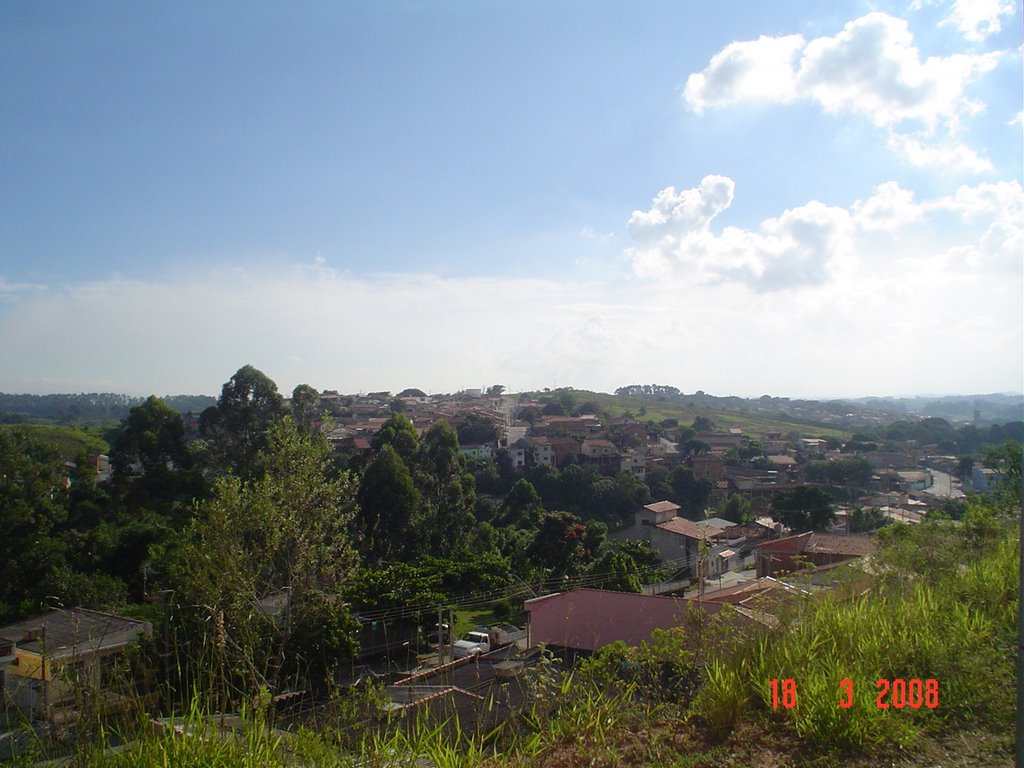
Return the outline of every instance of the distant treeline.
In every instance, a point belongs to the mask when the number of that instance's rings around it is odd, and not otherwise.
[[[128,416],[130,409],[142,404],[146,398],[110,393],[52,394],[42,395],[0,393],[0,422],[15,423],[35,419],[54,420],[60,422],[71,422],[83,420],[122,420]],[[203,395],[173,395],[161,398],[167,405],[179,413],[199,413],[217,402],[214,397]]]
[[[796,407],[811,407],[822,412],[841,416],[860,409],[881,410],[897,418],[903,415],[915,415],[921,417],[936,417],[959,422],[972,422],[977,412],[979,426],[1024,421],[1024,395],[998,393],[961,396],[875,397],[832,400],[810,400],[764,395],[758,398],[744,398],[733,396],[714,396],[699,390],[693,394],[684,394],[674,386],[653,384],[632,384],[615,390],[616,396],[683,403],[731,411],[766,410],[790,417],[788,412]],[[812,420],[796,418],[797,422],[816,423]]]
[[[876,429],[854,433],[845,447],[850,450],[872,450],[878,442],[893,448],[901,443],[912,442],[921,447],[933,445],[944,451],[961,455],[977,454],[984,446],[999,445],[1007,441],[1017,443],[1024,442],[1024,422],[1016,421],[982,427],[967,425],[957,428],[944,419],[931,417],[915,421],[898,421]]]
[[[888,398],[865,398],[856,400],[844,401],[865,407],[881,409],[893,413],[912,413],[927,417],[938,417],[956,421],[972,421],[977,409],[980,424],[994,424],[1018,421],[1024,421],[1024,396],[1012,394],[994,393],[981,395],[964,396]]]

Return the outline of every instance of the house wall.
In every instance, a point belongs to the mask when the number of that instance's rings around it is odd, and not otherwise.
[[[659,528],[655,525],[648,526],[649,534],[649,542],[652,548],[658,553],[661,560],[666,561],[684,559],[688,565],[696,563],[699,552],[697,541]]]
[[[525,467],[525,450],[521,448],[510,448],[507,449],[512,461],[512,465],[514,469],[521,469]]]
[[[654,629],[666,629],[684,624],[690,610],[700,610],[693,601],[676,598],[597,590],[577,590],[527,602],[525,606],[530,614],[530,636],[532,645],[543,644],[583,650],[597,650],[618,640],[634,646],[649,639]],[[720,606],[704,606],[704,610],[717,611]]]

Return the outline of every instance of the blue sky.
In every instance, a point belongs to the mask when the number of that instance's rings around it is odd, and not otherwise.
[[[237,367],[251,362],[288,390],[300,382],[348,391],[417,387],[439,392],[500,382],[515,390],[564,385],[605,390],[652,381],[719,394],[814,396],[1003,391],[1024,389],[1021,6],[1006,0],[906,2],[640,3],[427,2],[278,4],[8,3],[0,6],[0,378],[1,391],[215,392]]]

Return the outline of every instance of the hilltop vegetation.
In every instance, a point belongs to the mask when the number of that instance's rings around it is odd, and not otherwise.
[[[110,448],[108,438],[111,430],[100,427],[76,427],[45,424],[24,424],[20,425],[0,424],[0,432],[10,433],[17,429],[30,436],[34,441],[52,448],[63,461],[72,461],[84,452],[89,455],[106,454]]]
[[[759,434],[765,432],[796,433],[800,435],[823,437],[841,437],[844,433],[843,429],[809,419],[786,416],[775,409],[759,411],[757,402],[740,398],[718,398],[702,394],[677,397],[663,395],[641,396],[634,394],[609,394],[585,390],[562,389],[551,392],[524,392],[521,397],[551,398],[560,393],[566,393],[572,397],[576,408],[583,407],[591,413],[606,413],[613,417],[629,416],[640,420],[660,423],[673,420],[682,425],[688,425],[699,418],[704,418],[720,428],[739,428],[751,434]]]

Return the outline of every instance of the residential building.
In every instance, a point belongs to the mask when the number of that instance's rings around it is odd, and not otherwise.
[[[561,468],[571,461],[575,461],[580,453],[581,440],[571,437],[546,437],[547,440],[554,454],[554,459],[557,467]]]
[[[29,715],[55,722],[62,722],[76,717],[76,698],[86,686],[98,693],[102,704],[109,705],[119,696],[117,692],[104,690],[114,668],[129,648],[144,636],[152,636],[152,626],[147,622],[81,608],[61,610],[0,628],[0,685],[5,703]]]
[[[555,468],[556,464],[555,452],[548,438],[544,437],[527,436],[514,444],[514,447],[522,448],[526,454],[532,457],[532,460],[535,465],[544,466]]]
[[[526,464],[526,449],[518,444],[514,444],[507,447],[507,451],[512,463],[512,468],[516,470],[521,470],[525,468]]]
[[[585,439],[581,445],[581,456],[584,461],[597,465],[602,472],[614,474],[620,470],[621,460],[618,448],[610,441],[603,439]]]
[[[661,501],[646,505],[635,513],[633,525],[611,532],[609,537],[620,541],[639,540],[645,541],[655,550],[662,561],[672,563],[680,570],[690,569],[691,575],[696,576],[701,565],[705,575],[717,575],[723,569],[717,554],[728,548],[723,537],[717,536],[719,529],[704,523],[697,523],[676,516],[680,506],[668,501]]]
[[[872,554],[877,551],[877,541],[870,536],[854,535],[836,535],[807,532],[763,543],[755,549],[758,577],[775,576],[796,571],[809,566],[824,566]]]
[[[816,456],[823,456],[827,449],[827,441],[822,439],[808,438],[801,438],[799,441],[799,449],[804,452]]]
[[[484,460],[491,460],[494,456],[494,448],[491,444],[473,445],[467,444],[460,447],[460,452],[464,455],[471,459]]]
[[[713,454],[697,454],[690,457],[687,461],[695,477],[713,482],[721,480],[725,478],[725,463],[721,456]]]
[[[642,449],[628,449],[621,455],[620,462],[620,471],[628,472],[641,481],[645,480],[647,465],[647,458],[646,451]]]

